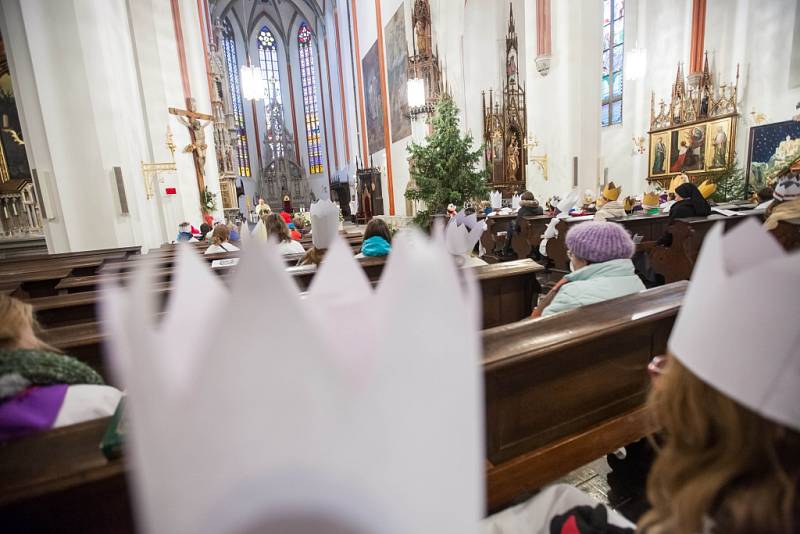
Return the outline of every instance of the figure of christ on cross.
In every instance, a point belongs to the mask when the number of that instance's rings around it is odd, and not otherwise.
[[[205,166],[207,145],[205,141],[205,134],[204,130],[213,120],[213,116],[197,112],[195,99],[190,97],[186,99],[188,109],[184,110],[172,107],[168,108],[169,113],[177,116],[178,120],[189,129],[191,143],[184,148],[184,153],[192,153],[195,165],[198,188],[201,195],[205,189]]]

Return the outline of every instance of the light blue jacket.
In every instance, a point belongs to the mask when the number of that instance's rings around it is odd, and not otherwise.
[[[569,281],[561,286],[550,305],[543,310],[542,316],[546,316],[587,305],[631,294],[645,289],[643,283],[635,273],[633,264],[630,259],[617,259],[601,263],[591,264],[564,276]]]

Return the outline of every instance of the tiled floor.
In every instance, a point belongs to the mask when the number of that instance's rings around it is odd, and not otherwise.
[[[615,509],[635,523],[648,507],[645,495],[645,488],[644,483],[645,473],[640,473],[635,476],[622,476],[612,471],[605,458],[601,458],[574,471],[562,478],[559,482],[568,483],[580,489],[599,502],[606,504]]]

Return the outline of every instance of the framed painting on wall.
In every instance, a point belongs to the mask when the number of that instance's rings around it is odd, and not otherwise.
[[[800,121],[789,120],[780,122],[751,127],[749,134],[746,185],[747,192],[757,191],[767,185],[767,177],[775,168],[784,164],[787,157],[800,147]]]
[[[730,163],[732,155],[732,144],[734,135],[732,118],[729,117],[718,121],[710,122],[707,127],[708,140],[706,144],[705,157],[705,170],[718,170],[726,168]]]
[[[660,176],[669,174],[670,150],[671,139],[668,130],[651,135],[650,140],[649,176]]]
[[[699,125],[676,129],[671,131],[670,156],[670,173],[676,173],[684,172],[685,173],[702,171],[704,166],[706,135],[706,124]]]

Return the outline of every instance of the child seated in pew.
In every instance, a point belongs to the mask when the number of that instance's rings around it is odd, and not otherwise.
[[[300,242],[292,239],[290,235],[290,231],[283,217],[276,213],[271,213],[265,217],[265,225],[268,238],[278,243],[278,249],[282,255],[303,254],[305,250]]]
[[[779,221],[791,219],[800,218],[800,172],[790,172],[787,170],[786,174],[779,177],[776,182],[773,195],[774,199],[768,206],[765,213],[766,219],[764,225],[765,229],[772,230],[778,226]],[[800,160],[795,164],[800,166]]]
[[[376,257],[387,256],[391,251],[391,232],[387,224],[383,219],[373,218],[368,224],[365,230],[362,243],[361,252],[355,258]]]
[[[202,223],[200,227],[200,233],[203,241],[210,241],[213,230],[212,226],[206,223]]]
[[[204,254],[215,254],[238,251],[240,249],[229,242],[229,232],[228,227],[224,224],[220,223],[215,226],[212,232],[211,241],[212,244],[207,248]]]
[[[312,204],[310,209],[311,219],[311,228],[312,242],[313,246],[307,250],[305,256],[298,261],[298,265],[306,265],[310,264],[319,265],[323,260],[328,248],[332,243],[338,234],[339,220],[339,210],[338,205],[328,200],[320,200]]]
[[[194,236],[192,232],[192,225],[188,222],[181,222],[178,227],[178,233],[175,240],[177,242],[196,242],[198,241]]]
[[[631,258],[635,250],[633,241],[625,228],[617,223],[591,221],[574,225],[566,234],[566,244],[570,261],[571,272],[563,277],[543,299],[534,311],[534,316],[547,316],[582,306],[631,294],[646,289],[635,272]]]
[[[509,225],[507,232],[503,251],[506,256],[511,255],[512,238],[518,231],[522,219],[526,217],[540,216],[543,215],[543,209],[532,192],[526,190],[521,195],[516,219]]]
[[[800,300],[800,253],[788,254],[750,219],[723,236],[721,227],[706,238],[695,269],[694,286],[689,288],[669,339],[667,357],[654,359],[648,368],[653,379],[648,405],[663,436],[647,480],[647,496],[651,509],[638,520],[638,532],[666,534],[713,534],[796,533],[800,527],[800,420],[797,395],[800,390],[800,348],[797,343],[797,329],[786,325],[787,318],[796,317]],[[535,532],[634,532],[633,525],[620,523],[618,515],[572,486],[559,483],[526,502],[483,520],[485,534],[519,534]],[[770,329],[769,337],[754,337],[751,324]],[[748,307],[739,306],[742,293],[753,293]],[[740,251],[751,250],[755,243],[762,243],[747,261]],[[606,527],[606,519],[623,530]],[[574,528],[560,528],[565,522]]]
[[[31,306],[11,297],[0,295],[0,441],[98,418],[113,415],[122,394],[115,388],[104,385],[102,378],[92,369],[84,363],[65,355],[38,339],[35,333],[36,325]]]
[[[229,241],[240,241],[241,237],[237,224],[232,221],[227,224],[229,235]]]

